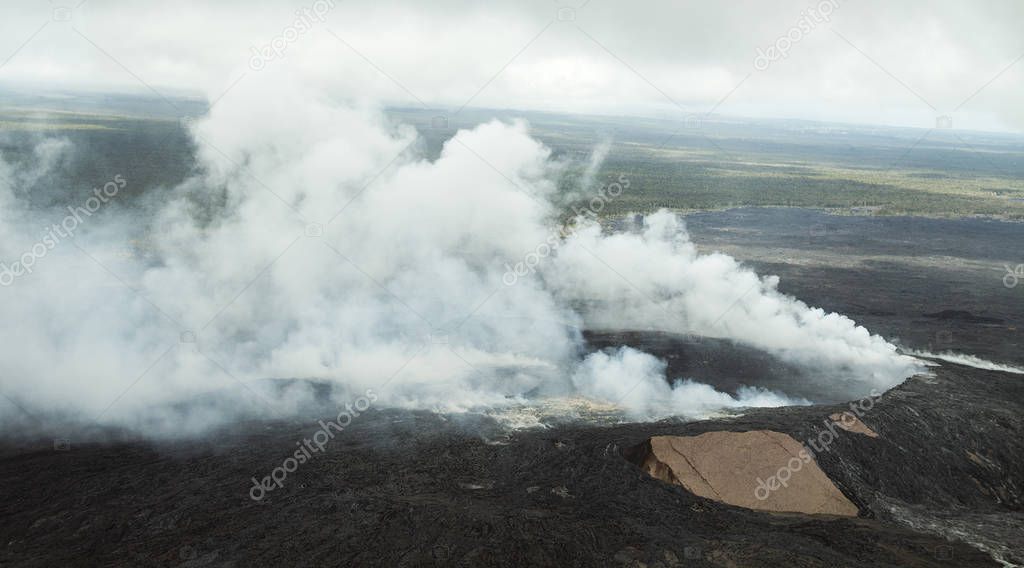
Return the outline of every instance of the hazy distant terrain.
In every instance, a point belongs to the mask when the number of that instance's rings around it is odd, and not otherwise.
[[[431,111],[393,111],[393,115],[417,124],[435,149],[456,130],[493,116],[528,119],[536,136],[560,154],[581,157],[589,153],[598,141],[612,142],[601,173],[613,180],[624,174],[633,184],[605,212],[649,211],[662,207],[684,210],[713,209],[742,206],[778,206],[827,207],[841,213],[946,216],[986,215],[1010,219],[1024,219],[1024,138],[1013,136],[983,133],[813,123],[801,121],[761,121],[713,117],[690,121],[600,117],[576,117],[506,111],[466,111],[448,121],[448,128],[432,128]]]
[[[576,116],[506,110],[467,109],[451,116],[440,110],[392,109],[386,114],[397,123],[416,125],[428,156],[436,157],[443,143],[460,130],[493,119],[529,121],[534,136],[581,169],[597,144],[611,143],[597,179],[628,179],[631,186],[599,212],[603,215],[652,211],[662,207],[683,211],[750,206],[821,207],[842,214],[881,215],[920,215],[942,217],[980,215],[1017,220],[1024,219],[1024,137],[989,133],[862,126],[777,120],[769,121],[714,117],[684,121],[628,117]],[[41,100],[0,92],[0,148],[10,160],[27,151],[26,141],[46,136],[66,137],[88,155],[78,155],[57,195],[72,197],[76,191],[88,192],[90,180],[100,181],[112,166],[136,181],[131,188],[178,184],[188,173],[192,163],[192,147],[183,125],[205,112],[205,104],[191,99],[162,100],[154,97],[70,95]]]

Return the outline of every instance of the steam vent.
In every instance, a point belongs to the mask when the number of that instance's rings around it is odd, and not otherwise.
[[[629,457],[650,475],[665,482],[681,486],[696,495],[728,504],[757,510],[840,516],[857,516],[858,509],[836,486],[820,468],[802,444],[786,434],[765,430],[744,432],[710,432],[696,436],[662,436],[652,437],[629,452]]]

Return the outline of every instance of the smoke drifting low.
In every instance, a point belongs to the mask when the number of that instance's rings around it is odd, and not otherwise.
[[[713,387],[690,380],[677,380],[670,384],[666,379],[665,363],[650,355],[628,347],[623,347],[611,353],[599,352],[588,355],[573,374],[573,384],[581,392],[603,400],[615,401],[634,416],[659,417],[680,414],[686,416],[702,416],[724,409],[748,407],[773,407],[811,403],[802,399],[794,399],[757,387],[742,387],[735,397],[715,390]]]
[[[937,353],[919,350],[907,350],[908,353],[914,356],[930,359],[936,359],[953,363],[981,369],[1024,375],[1024,369],[1016,366],[990,361],[968,354],[959,353],[948,351]]]
[[[506,265],[543,244],[558,224],[556,187],[568,169],[530,135],[527,124],[492,122],[458,132],[433,162],[424,158],[414,129],[388,122],[379,111],[266,81],[259,90],[239,92],[192,127],[199,158],[195,175],[176,188],[146,188],[153,204],[146,215],[116,213],[85,218],[73,237],[58,243],[32,271],[0,290],[0,308],[11,325],[0,327],[0,382],[7,421],[23,420],[14,405],[33,415],[57,413],[74,420],[125,425],[156,433],[197,432],[246,414],[280,415],[300,411],[313,395],[300,381],[284,389],[267,385],[268,377],[330,381],[339,400],[370,388],[380,395],[377,405],[470,410],[557,396],[583,396],[621,404],[637,418],[678,414],[694,417],[718,408],[799,403],[782,394],[747,388],[735,397],[679,377],[664,377],[664,363],[632,348],[586,355],[579,328],[655,329],[733,339],[813,370],[820,381],[855,396],[893,385],[916,371],[915,361],[842,315],[825,313],[777,292],[775,277],[761,278],[725,254],[698,255],[678,217],[664,211],[647,217],[640,231],[609,235],[583,217],[532,276],[504,284]],[[39,240],[41,229],[59,222],[66,212],[28,210],[22,192],[5,185],[0,191],[0,260],[9,264]],[[40,169],[59,167],[60,160],[39,158],[30,170],[2,164],[4,179],[46,183]],[[58,142],[45,142],[39,156],[74,150]],[[235,393],[235,398],[203,397],[218,392]]]
[[[588,306],[582,314],[589,329],[651,329],[730,339],[761,349],[816,373],[836,391],[847,396],[863,396],[866,388],[887,388],[915,371],[918,364],[911,358],[897,354],[897,348],[844,316],[814,308],[777,291],[778,278],[773,276],[762,278],[725,254],[698,255],[680,219],[665,211],[646,217],[641,232],[604,235],[595,223],[578,231],[559,251],[557,269],[545,273],[550,287],[559,296]]]

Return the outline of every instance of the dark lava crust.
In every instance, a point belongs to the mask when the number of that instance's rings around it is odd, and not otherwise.
[[[760,410],[738,418],[689,423],[667,422],[600,427],[580,425],[507,434],[488,419],[472,416],[440,416],[422,412],[368,411],[260,503],[249,499],[250,478],[264,476],[317,428],[315,421],[245,423],[198,441],[77,443],[66,451],[53,451],[51,439],[28,445],[5,442],[0,451],[0,485],[3,489],[0,566],[101,565],[164,566],[855,566],[996,566],[990,554],[940,535],[968,520],[970,539],[1021,562],[1024,467],[1024,383],[1019,376],[946,364],[934,379],[916,378],[886,394],[862,419],[880,438],[844,433],[817,458],[822,468],[863,512],[860,518],[844,519],[758,513],[706,500],[647,476],[621,454],[652,435],[690,435],[712,430],[773,429],[806,441],[824,429],[822,419],[842,405]]]

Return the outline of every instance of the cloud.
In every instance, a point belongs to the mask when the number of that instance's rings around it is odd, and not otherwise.
[[[587,327],[599,329],[649,329],[732,339],[761,349],[814,372],[839,393],[854,397],[861,396],[871,387],[887,388],[915,371],[917,364],[911,357],[898,355],[895,347],[841,314],[829,313],[777,292],[777,277],[760,277],[725,254],[698,254],[679,218],[664,211],[646,217],[640,232],[605,235],[596,223],[583,223],[559,250],[556,261],[541,272],[548,287],[570,304],[587,306],[581,312]]]
[[[916,368],[890,345],[839,314],[829,314],[776,292],[776,278],[761,278],[725,255],[697,255],[679,220],[666,212],[648,216],[641,232],[607,235],[583,219],[534,276],[509,285],[503,279],[507,264],[547,240],[559,223],[556,189],[572,170],[530,135],[527,123],[493,121],[457,133],[433,161],[423,158],[415,133],[352,95],[358,86],[340,92],[287,68],[268,69],[234,91],[232,104],[219,105],[190,128],[197,147],[196,173],[177,188],[150,190],[150,209],[122,208],[84,219],[73,240],[62,241],[33,272],[0,291],[0,310],[20,325],[0,328],[0,390],[31,412],[167,432],[197,432],[244,414],[293,413],[312,397],[306,390],[285,396],[265,386],[265,379],[315,379],[335,385],[337,398],[373,387],[383,405],[466,410],[566,394],[608,397],[632,374],[644,379],[636,412],[654,412],[668,395],[668,411],[687,413],[711,406],[775,405],[787,400],[780,394],[745,390],[736,398],[687,381],[668,387],[652,357],[627,350],[581,360],[583,326],[689,331],[739,340],[816,371],[820,381],[854,393],[897,383]],[[59,222],[66,212],[30,208],[8,191],[0,231],[18,237],[0,241],[0,261],[17,258],[43,227]],[[238,404],[183,405],[232,393],[244,395]],[[36,155],[53,155],[54,142],[43,142]]]
[[[650,355],[627,346],[608,352],[595,352],[585,358],[573,374],[573,384],[582,394],[622,406],[635,418],[654,419],[677,415],[693,418],[703,418],[726,409],[749,407],[771,407],[810,404],[807,400],[787,397],[783,394],[755,387],[742,387],[735,396],[715,390],[712,386],[685,379],[675,378],[670,383],[665,374],[666,364]]]
[[[296,73],[357,97],[405,106],[425,104],[457,109],[463,105],[660,116],[677,120],[713,109],[722,114],[801,118],[933,127],[937,115],[952,114],[956,127],[1020,131],[1024,125],[1017,95],[1024,84],[1024,72],[1018,59],[1024,51],[1016,25],[1024,16],[1024,7],[1012,0],[987,3],[984,10],[958,2],[840,2],[830,17],[803,34],[784,57],[762,72],[753,65],[758,53],[799,27],[816,3],[797,0],[768,4],[749,1],[710,6],[707,2],[655,0],[641,5],[593,1],[580,8],[540,3],[481,4],[454,0],[427,4],[406,1],[338,2],[294,37],[266,68],[289,66]],[[0,62],[12,55],[0,71],[0,82],[50,89],[58,87],[190,91],[231,104],[231,86],[260,72],[248,67],[254,50],[270,44],[285,33],[315,1],[149,4],[91,0],[73,11],[71,21],[54,21],[51,5],[29,4],[0,23]]]

